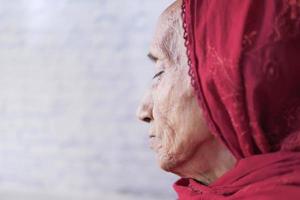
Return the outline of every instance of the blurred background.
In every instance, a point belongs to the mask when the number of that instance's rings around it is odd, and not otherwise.
[[[177,177],[160,170],[156,163],[154,154],[148,149],[147,125],[139,122],[135,117],[136,108],[153,75],[154,67],[146,57],[149,44],[159,15],[173,0],[0,0],[0,136],[0,200],[55,200],[150,199],[176,199],[172,186]]]

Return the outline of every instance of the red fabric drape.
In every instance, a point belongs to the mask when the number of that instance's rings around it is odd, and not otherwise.
[[[289,191],[293,198],[297,194],[300,200],[300,186],[300,172],[299,157],[300,141],[300,0],[184,0],[183,7],[183,13],[186,44],[192,82],[198,97],[200,104],[212,133],[222,140],[222,141],[238,160],[238,165],[232,170],[229,180],[227,175],[221,178],[222,182],[216,181],[218,188],[229,187],[233,192],[218,191],[221,199],[225,198],[223,192],[228,192],[227,199],[234,194],[240,194],[240,190],[244,191],[248,187],[261,187],[262,181],[268,189],[274,187],[275,183],[272,178],[277,177],[276,187],[280,187],[273,193],[280,197],[281,193]],[[175,188],[181,190],[183,185],[190,181],[185,179],[175,184]],[[277,167],[277,164],[288,169],[294,173],[282,173],[283,168]],[[215,194],[213,188],[217,186],[212,184],[209,191]],[[269,180],[265,182],[255,176],[260,176]],[[257,162],[261,162],[261,168],[256,169]],[[244,196],[236,199],[248,199]],[[261,199],[275,199],[266,197]],[[262,176],[266,173],[270,176]],[[247,166],[241,168],[240,165]],[[212,199],[207,197],[202,199]]]
[[[296,152],[277,152],[277,153],[257,155],[241,159],[234,168],[212,184],[208,186],[203,185],[191,179],[181,179],[174,184],[174,187],[180,200],[300,200],[300,172],[299,168],[300,164],[300,154]]]

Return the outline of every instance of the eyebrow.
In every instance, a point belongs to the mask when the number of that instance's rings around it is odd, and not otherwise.
[[[147,56],[151,61],[156,62],[157,62],[158,58],[159,57],[154,56],[151,52],[147,54]]]

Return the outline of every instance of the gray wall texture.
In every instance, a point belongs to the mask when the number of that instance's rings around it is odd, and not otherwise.
[[[173,0],[0,0],[0,154],[0,200],[33,200],[146,199],[176,199],[171,185],[178,178],[160,170],[156,163],[153,153],[148,149],[147,126],[137,121],[135,117],[135,111],[144,91],[148,86],[154,70],[152,65],[146,58],[149,43],[159,14]]]

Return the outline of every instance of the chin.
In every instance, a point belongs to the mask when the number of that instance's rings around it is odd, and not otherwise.
[[[177,168],[183,164],[185,160],[183,156],[178,155],[174,154],[158,154],[157,157],[158,162],[161,169],[168,172],[175,172]]]

